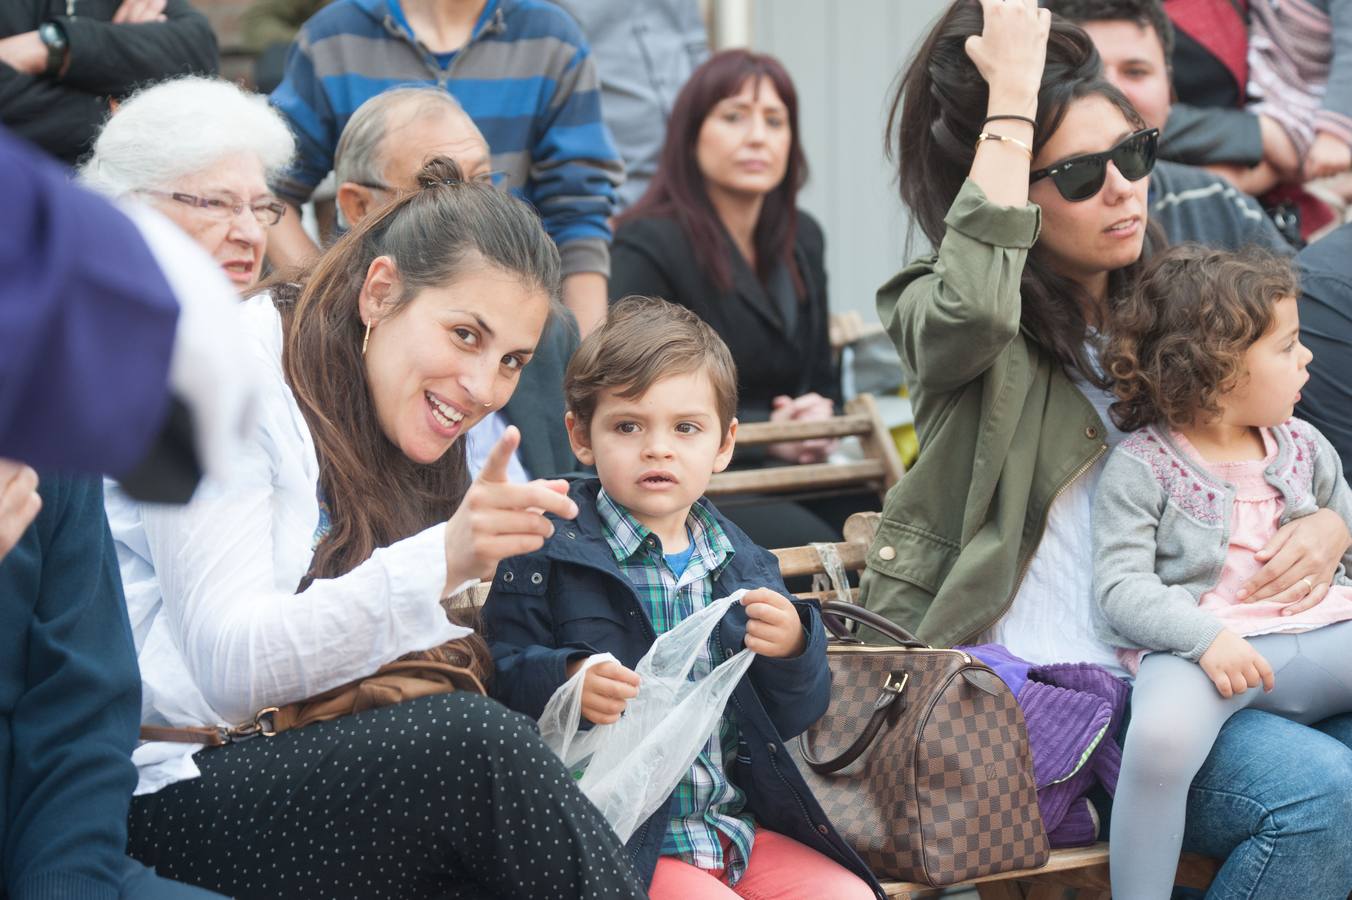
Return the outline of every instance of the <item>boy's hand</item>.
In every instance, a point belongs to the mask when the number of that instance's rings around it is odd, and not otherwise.
[[[1307,153],[1304,163],[1304,176],[1306,180],[1314,179],[1338,174],[1352,168],[1352,148],[1343,140],[1327,132],[1319,132]]]
[[[1262,655],[1258,653],[1248,641],[1227,629],[1223,629],[1200,658],[1199,664],[1211,679],[1222,697],[1229,698],[1261,684],[1265,691],[1272,691],[1274,684],[1274,675],[1270,665]]]
[[[746,610],[748,618],[745,641],[746,648],[765,657],[782,658],[798,656],[806,648],[806,635],[798,613],[790,601],[778,593],[767,588],[759,588],[747,592],[740,601]]]
[[[640,680],[635,672],[615,662],[607,662],[592,666],[584,676],[581,713],[584,718],[597,725],[612,724],[618,720],[626,708],[629,700],[637,696]],[[584,658],[571,661],[566,668],[567,678],[571,679],[584,662]]]

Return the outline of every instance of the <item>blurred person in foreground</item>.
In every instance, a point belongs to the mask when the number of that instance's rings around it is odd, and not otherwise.
[[[0,129],[0,186],[8,200],[0,210],[0,337],[12,351],[0,358],[0,453],[35,466],[117,473],[143,497],[183,501],[203,468],[222,472],[247,415],[250,393],[231,367],[239,343],[230,288],[201,251],[169,223],[143,209],[120,213],[105,201],[70,185],[63,170]],[[136,777],[130,756],[138,735],[141,697],[132,638],[99,481],[85,475],[39,474],[29,465],[0,460],[0,797],[0,897],[22,900],[203,898],[216,895],[167,881],[126,857],[128,808]]]

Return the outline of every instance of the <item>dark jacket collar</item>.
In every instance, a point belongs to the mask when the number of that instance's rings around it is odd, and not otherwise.
[[[572,521],[549,515],[556,531],[546,542],[538,554],[548,560],[583,565],[604,570],[627,582],[616,562],[604,534],[603,526],[595,504],[600,488],[599,478],[573,478],[568,494],[578,506],[578,516]],[[732,558],[719,575],[718,580],[731,579],[733,584],[756,579],[770,584],[766,553],[735,525],[721,514],[706,497],[696,501],[710,514],[727,536],[733,548]]]

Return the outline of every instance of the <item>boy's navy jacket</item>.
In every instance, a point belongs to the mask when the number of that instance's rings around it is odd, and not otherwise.
[[[563,684],[568,661],[607,651],[632,670],[657,637],[632,585],[617,566],[595,507],[600,481],[590,478],[574,481],[569,492],[580,510],[575,521],[551,517],[556,531],[537,552],[502,561],[483,610],[484,626],[496,666],[492,694],[507,705],[538,719],[551,695]],[[756,823],[817,850],[864,878],[880,898],[885,895],[863,861],[837,834],[799,772],[785,743],[804,731],[828,709],[831,676],[825,660],[826,639],[818,607],[814,602],[793,600],[809,639],[802,655],[784,660],[758,656],[728,702],[739,729],[739,747],[728,774],[744,793]],[[705,499],[699,500],[728,536],[735,553],[713,585],[713,597],[722,598],[739,589],[767,587],[789,597],[774,556],[754,543]],[[635,869],[651,882],[671,813],[664,806],[639,827],[627,844]],[[733,606],[713,636],[721,650],[729,656],[742,648],[747,620],[743,607]]]

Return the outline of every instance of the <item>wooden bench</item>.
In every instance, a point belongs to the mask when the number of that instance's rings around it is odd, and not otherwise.
[[[863,459],[846,463],[790,464],[754,469],[731,470],[713,475],[706,493],[718,503],[733,495],[758,494],[828,494],[856,490],[875,490],[880,497],[903,477],[904,468],[890,433],[879,413],[876,401],[871,395],[863,394],[846,403],[844,414],[820,421],[763,422],[740,424],[737,433],[738,448],[821,438],[858,437],[863,451]]]
[[[1087,847],[1053,850],[1047,863],[1040,868],[1010,872],[976,879],[946,889],[910,882],[882,882],[888,897],[898,900],[937,897],[945,890],[973,888],[982,900],[1111,900],[1108,872],[1108,843],[1099,842]],[[846,541],[832,545],[846,572],[858,572],[864,567],[868,549],[880,521],[880,513],[859,513],[850,517],[845,526]],[[784,577],[827,574],[820,554],[814,546],[774,550]],[[1176,884],[1206,890],[1220,866],[1218,861],[1186,853],[1180,860]],[[834,590],[798,594],[856,602],[858,589],[850,589],[847,597]]]

